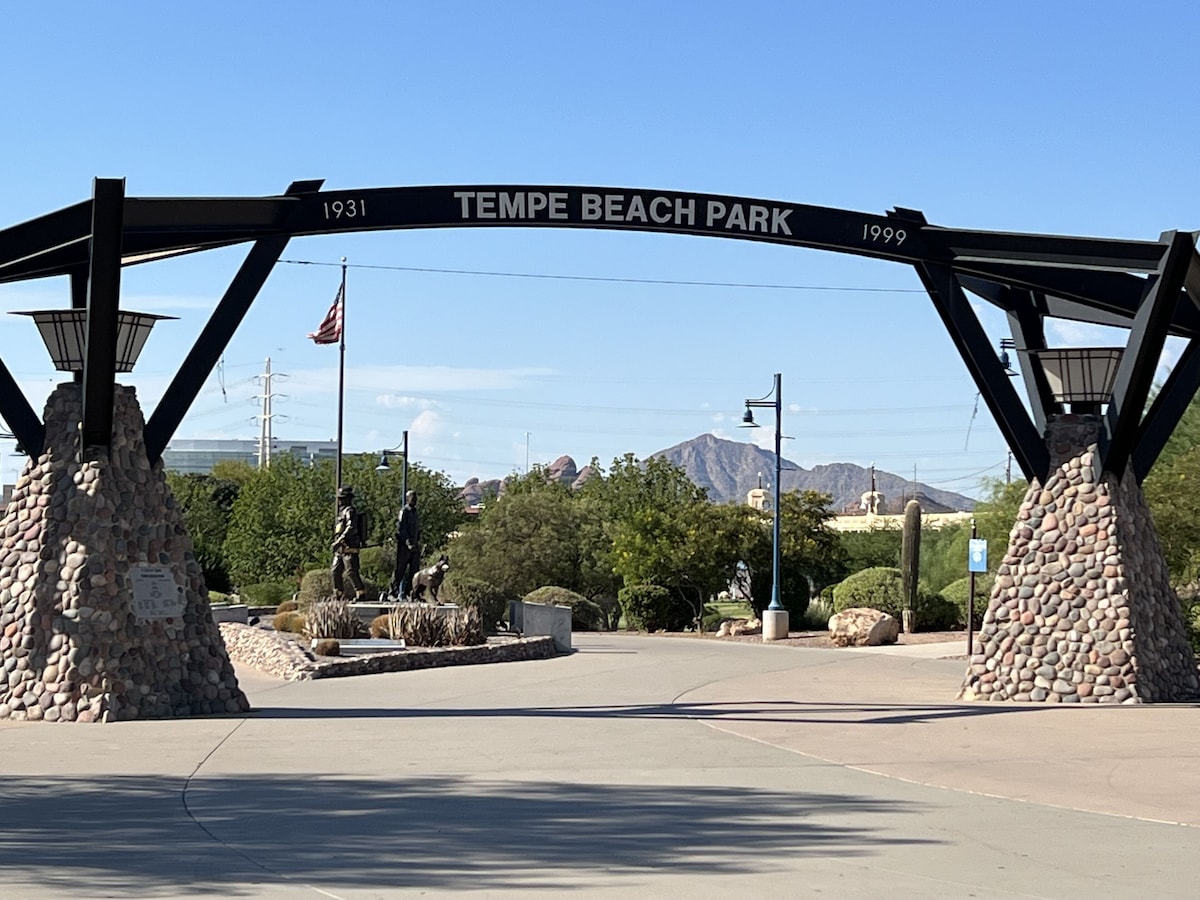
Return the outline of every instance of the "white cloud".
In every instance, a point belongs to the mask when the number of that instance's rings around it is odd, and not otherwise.
[[[431,400],[409,396],[390,393],[380,395],[375,398],[375,404],[390,409],[429,409],[434,405]]]

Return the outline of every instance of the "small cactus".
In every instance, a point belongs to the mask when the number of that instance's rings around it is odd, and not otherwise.
[[[333,657],[340,656],[340,642],[335,639],[324,639],[317,642],[312,651],[319,656]]]
[[[276,631],[300,634],[304,633],[306,629],[306,618],[304,614],[296,611],[285,611],[287,612],[278,613],[273,617],[272,626]]]

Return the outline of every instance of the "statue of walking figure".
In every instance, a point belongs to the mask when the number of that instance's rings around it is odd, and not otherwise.
[[[395,570],[389,593],[401,601],[406,600],[410,597],[412,578],[419,569],[421,556],[420,537],[420,523],[417,508],[417,493],[411,489],[405,496],[405,503],[398,514],[396,537],[397,545]]]
[[[331,572],[334,596],[339,599],[344,596],[343,574],[348,577],[355,590],[355,600],[360,601],[364,598],[365,590],[359,571],[359,556],[364,536],[359,533],[359,521],[357,513],[353,505],[354,493],[352,488],[346,486],[338,489],[337,498],[339,509],[336,522],[334,539],[331,546],[333,557]]]

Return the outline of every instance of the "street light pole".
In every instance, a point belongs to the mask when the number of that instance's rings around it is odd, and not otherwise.
[[[749,427],[758,427],[753,418],[752,408],[775,408],[775,476],[773,490],[772,579],[772,591],[771,600],[767,610],[772,613],[782,613],[786,618],[786,611],[781,601],[780,578],[781,563],[780,559],[781,495],[781,414],[782,410],[781,391],[781,373],[775,373],[773,391],[765,397],[745,400],[746,410],[743,420],[743,425]],[[767,627],[764,620],[764,640],[769,639]],[[787,626],[785,617],[782,636],[786,637]]]

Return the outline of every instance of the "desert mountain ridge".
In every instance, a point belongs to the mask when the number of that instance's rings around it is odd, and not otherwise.
[[[755,445],[719,438],[711,434],[702,435],[654,453],[650,457],[662,457],[681,467],[695,484],[706,489],[711,500],[720,503],[745,500],[750,490],[761,485],[766,487],[774,473],[774,454]],[[871,469],[850,463],[824,464],[805,469],[783,458],[781,488],[784,493],[795,490],[814,490],[831,495],[835,511],[857,512],[861,507],[861,498],[871,487]],[[931,486],[875,468],[875,487],[883,496],[882,512],[900,512],[907,500],[916,497],[926,512],[944,512],[974,509],[975,501],[963,495]],[[548,477],[576,488],[597,473],[589,464],[579,469],[571,456],[562,456],[545,467]],[[499,479],[483,480],[472,478],[463,486],[460,497],[466,506],[474,505],[501,492],[503,482]]]

